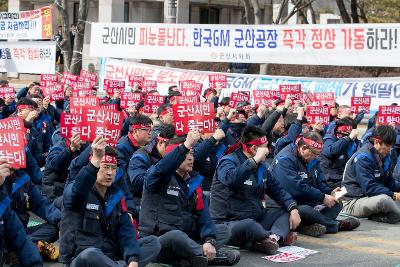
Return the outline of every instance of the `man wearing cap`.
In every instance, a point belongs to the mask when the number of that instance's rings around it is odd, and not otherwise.
[[[343,177],[342,185],[347,188],[347,193],[345,197],[343,210],[344,212],[357,217],[366,217],[375,221],[389,223],[395,223],[400,221],[400,182],[393,179],[393,170],[394,166],[390,152],[396,141],[396,132],[391,125],[378,125],[373,131],[368,143],[358,150],[347,163]]]
[[[160,250],[160,245],[156,237],[152,236],[137,240],[134,226],[127,212],[124,192],[114,184],[117,167],[117,161],[115,150],[107,146],[106,141],[101,137],[96,137],[92,144],[92,155],[88,164],[68,182],[64,190],[63,201],[64,208],[62,218],[60,236],[61,262],[71,267],[100,266],[126,266],[131,267],[144,266],[156,258]]]
[[[351,218],[339,221],[336,219],[341,210],[342,206],[341,202],[333,195],[341,190],[339,188],[331,189],[326,183],[323,173],[316,158],[321,153],[323,146],[322,138],[317,132],[309,132],[298,138],[295,143],[287,146],[275,157],[271,166],[272,175],[277,178],[284,189],[291,194],[293,198],[297,201],[298,208],[302,223],[298,230],[304,234],[317,237],[325,233],[336,233],[340,230],[351,230],[359,226],[358,220]]]
[[[139,221],[140,236],[158,235],[162,247],[159,258],[161,262],[171,263],[175,266],[205,266],[209,264],[222,265],[232,265],[238,262],[240,258],[239,253],[220,249],[228,240],[230,234],[226,226],[222,225],[216,227],[209,216],[208,204],[200,186],[202,177],[193,175],[192,171],[194,159],[192,149],[201,136],[198,130],[193,130],[188,133],[186,140],[181,138],[170,140],[165,150],[165,156],[148,170],[147,176],[144,183]]]
[[[353,129],[354,121],[349,118],[344,118],[336,121],[335,128],[332,133],[327,133],[324,137],[324,146],[322,151],[318,158],[319,159],[321,168],[325,176],[327,184],[332,188],[336,188],[341,186],[341,184],[346,163],[357,150],[359,143],[357,138],[358,134],[358,129]]]
[[[135,151],[144,146],[151,140],[152,124],[152,120],[148,117],[137,113],[134,117],[130,118],[131,122],[131,128],[127,136],[123,136],[119,141],[116,147],[117,151],[118,166],[126,172],[129,164],[129,161]]]
[[[216,223],[228,225],[232,235],[229,242],[236,246],[244,246],[250,242],[255,250],[271,255],[276,253],[281,243],[287,245],[294,242],[296,238],[295,234],[290,231],[295,229],[301,221],[297,211],[297,204],[287,192],[280,187],[279,182],[272,177],[265,165],[265,160],[268,153],[266,133],[254,126],[248,126],[243,131],[240,141],[229,149],[219,162],[212,182],[210,208],[211,216]],[[266,194],[280,204],[283,208],[264,208],[263,203]]]

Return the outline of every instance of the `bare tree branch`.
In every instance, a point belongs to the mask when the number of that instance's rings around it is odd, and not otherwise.
[[[307,7],[312,4],[312,3],[317,0],[311,0],[306,3],[305,2],[302,6],[302,0],[298,0],[295,5],[291,11],[288,15],[288,16],[284,18],[281,22],[281,24],[285,24],[290,18],[300,10],[301,10]]]
[[[82,55],[84,40],[85,26],[87,18],[88,12],[88,7],[89,5],[88,0],[80,0],[78,22],[76,26],[76,36],[74,42],[74,48],[72,60],[71,65],[71,73],[75,74],[75,75],[79,74],[82,67]]]
[[[351,0],[351,15],[353,23],[358,23],[360,22],[359,19],[357,3],[357,0]]]
[[[248,0],[242,0],[244,5],[245,15],[244,15],[246,23],[249,25],[252,24],[251,17],[251,10],[250,12],[251,8],[250,1]]]
[[[251,0],[252,6],[253,6],[254,14],[254,22],[257,26],[258,25],[262,23],[261,20],[261,12],[258,0]]]
[[[275,24],[280,24],[280,20],[281,20],[283,15],[283,11],[284,7],[288,4],[288,0],[283,0],[279,9],[278,14],[276,19]]]
[[[337,5],[340,12],[341,18],[342,16],[342,21],[345,23],[351,23],[351,20],[349,15],[347,11],[344,3],[343,0],[336,0]]]
[[[70,66],[72,58],[72,51],[70,43],[69,28],[69,19],[67,11],[68,4],[68,0],[55,0],[54,5],[60,13],[62,22],[62,33],[63,39],[64,41],[60,47],[63,54],[64,62],[64,67],[66,71],[69,71]]]

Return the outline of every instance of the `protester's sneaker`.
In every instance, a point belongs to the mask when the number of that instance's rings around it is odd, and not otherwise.
[[[380,213],[372,215],[368,218],[368,219],[373,221],[385,223],[394,224],[400,221],[400,217],[394,214],[390,213],[386,214]]]
[[[316,224],[308,225],[301,225],[297,228],[299,233],[310,236],[314,237],[318,237],[326,233],[327,230],[326,227],[320,224],[314,223]]]
[[[283,246],[289,246],[293,244],[297,241],[297,233],[292,231],[290,231],[286,238],[283,241]]]
[[[347,218],[339,220],[337,220],[339,223],[339,231],[350,231],[354,229],[355,229],[360,226],[360,221],[357,219],[353,217],[347,217]]]
[[[213,261],[208,264],[211,265],[215,265],[230,266],[234,265],[238,263],[240,259],[240,252],[237,250],[230,249],[224,248],[220,248],[216,253],[216,255]]]
[[[43,258],[49,261],[57,261],[59,256],[59,250],[58,246],[54,245],[54,244],[43,241],[38,241],[38,249],[40,253]]]
[[[276,254],[276,253],[279,248],[279,246],[277,242],[273,239],[269,238],[266,238],[262,240],[262,241],[254,243],[254,249],[263,253],[270,255]]]

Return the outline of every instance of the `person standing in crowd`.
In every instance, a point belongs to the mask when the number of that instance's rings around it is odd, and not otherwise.
[[[344,204],[343,211],[353,216],[360,217],[364,217],[378,222],[391,223],[395,223],[400,221],[400,182],[393,179],[393,172],[394,166],[390,151],[395,143],[397,135],[392,126],[386,125],[377,125],[374,129],[368,143],[358,150],[350,159],[347,164],[344,172],[342,184],[347,190],[347,194],[344,200]]]
[[[62,34],[63,29],[62,26],[58,26],[56,35],[53,38],[53,39],[56,43],[56,57],[55,57],[57,66],[58,65],[60,65],[60,71],[62,71],[62,67],[64,63],[64,60],[61,47],[62,47],[65,41],[63,38],[63,32]]]
[[[70,267],[117,266],[126,266],[131,267],[144,266],[156,258],[160,250],[160,243],[156,237],[150,236],[137,240],[134,226],[128,214],[123,191],[114,184],[117,168],[117,160],[115,150],[107,145],[105,139],[97,136],[91,145],[92,153],[89,163],[80,170],[67,184],[64,191],[62,216],[60,236],[61,262]]]
[[[74,46],[74,42],[76,34],[76,26],[74,23],[70,25],[70,29],[69,33],[70,41],[71,49],[73,52]]]
[[[196,129],[189,132],[183,145],[180,138],[169,141],[165,151],[165,156],[149,169],[144,184],[139,221],[139,231],[141,236],[158,235],[162,248],[158,260],[162,262],[171,263],[175,266],[205,266],[209,264],[216,265],[234,265],[240,260],[239,252],[221,248],[229,239],[230,233],[225,225],[215,225],[210,218],[207,199],[203,194],[200,186],[201,178],[191,173],[194,160],[192,149],[200,138],[200,133]]]
[[[230,148],[227,153],[219,162],[211,187],[211,194],[210,209],[213,220],[219,225],[228,225],[231,234],[230,243],[237,246],[243,246],[250,241],[255,250],[271,255],[276,253],[280,245],[288,245],[294,243],[296,236],[291,230],[295,230],[300,221],[296,203],[288,193],[280,186],[278,181],[270,174],[265,165],[265,160],[269,151],[267,147],[268,143],[265,132],[254,126],[248,126],[243,131],[240,142]],[[264,208],[263,203],[266,194],[280,204],[283,208]]]
[[[251,65],[250,63],[243,63],[231,62],[228,67],[227,72],[231,72],[235,73],[246,74],[248,71]]]
[[[322,137],[317,133],[311,131],[298,138],[295,143],[287,146],[275,157],[271,166],[272,175],[278,179],[282,187],[297,201],[299,213],[303,224],[298,229],[300,233],[316,237],[326,233],[337,233],[338,231],[353,230],[359,226],[359,221],[352,217],[342,220],[336,220],[342,208],[342,203],[333,195],[341,190],[338,187],[333,190],[327,185],[317,157],[321,153],[323,146]]]

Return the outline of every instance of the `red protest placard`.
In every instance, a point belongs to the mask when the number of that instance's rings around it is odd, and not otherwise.
[[[249,95],[238,92],[239,93],[232,92],[230,98],[229,107],[234,108],[236,108],[236,106],[239,102],[244,101],[250,101],[250,97]]]
[[[80,73],[80,77],[88,78],[90,80],[96,82],[97,78],[97,75],[96,74],[84,69],[81,69]]]
[[[84,83],[90,86],[91,87],[97,86],[96,85],[96,81],[94,81],[86,77],[79,76],[77,82],[80,83]]]
[[[227,75],[223,74],[213,74],[208,76],[209,78],[209,87],[214,89],[218,87],[222,88],[226,88],[227,86]]]
[[[307,113],[306,117],[309,125],[314,124],[318,122],[320,122],[324,125],[326,125],[330,123],[330,107],[326,106],[307,106]]]
[[[46,87],[42,87],[43,93],[46,97],[49,97],[51,102],[54,101],[56,101],[64,99],[64,92],[63,87],[61,84],[57,84],[52,86]]]
[[[98,136],[102,136],[106,140],[107,144],[111,146],[115,146],[119,139],[121,132],[124,116],[122,112],[93,107],[94,108],[84,108],[83,110],[81,126],[81,140],[86,141],[92,141]]]
[[[112,96],[116,90],[120,92],[123,92],[125,89],[125,81],[115,80],[108,79],[104,79],[104,90],[106,91],[108,95]]]
[[[392,124],[399,125],[400,123],[400,106],[379,106],[378,117],[378,124]]]
[[[41,74],[40,79],[40,85],[46,87],[56,84],[57,84],[58,80],[58,75],[56,74]]]
[[[371,97],[351,97],[351,108],[352,112],[357,114],[364,110],[365,113],[369,113],[370,111],[371,101]]]
[[[120,107],[123,109],[128,108],[132,106],[136,106],[137,103],[143,100],[143,95],[140,93],[134,93],[126,92],[122,92],[120,95]]]
[[[117,111],[118,109],[118,105],[116,104],[104,104],[100,105],[100,107],[105,109]]]
[[[307,91],[307,93],[302,93],[302,101],[303,105],[311,105],[314,99],[314,96],[312,92],[311,91]]]
[[[198,96],[176,96],[175,98],[177,102],[175,103],[180,104],[191,104],[200,102],[200,97]]]
[[[139,86],[142,87],[142,82],[145,80],[144,77],[140,76],[133,75],[129,75],[128,78],[128,85],[131,87]]]
[[[261,105],[271,106],[273,102],[279,100],[280,98],[280,94],[278,90],[253,90],[252,92],[254,103],[254,105],[258,106]]]
[[[6,130],[2,130],[0,133],[0,159],[5,159],[10,166],[15,169],[22,169],[26,167],[26,160],[25,149],[24,149],[26,141],[25,133],[24,131]]]
[[[293,101],[299,101],[302,99],[301,84],[288,84],[286,85],[279,85],[279,89],[281,98],[282,100],[286,100],[288,97]]]
[[[21,130],[25,132],[26,130],[25,126],[24,125],[23,119],[19,117],[8,117],[10,118],[2,119],[0,121],[0,130],[12,130],[17,131]]]
[[[201,95],[203,85],[200,83],[195,82],[197,81],[191,80],[187,80],[183,81],[179,81],[179,91],[180,91],[182,96],[192,96]]]
[[[73,97],[84,97],[91,96],[92,92],[92,87],[89,83],[85,82],[86,83],[79,82],[75,82],[71,84],[72,92]]]
[[[15,97],[15,88],[13,87],[0,87],[0,98],[4,100],[9,99],[7,98],[11,98],[14,99]]]
[[[176,135],[182,135],[187,134],[190,130],[194,128],[198,128],[200,132],[205,133],[209,133],[214,132],[217,126],[216,122],[214,120],[214,103],[198,103],[196,104],[177,104],[172,107],[173,111],[174,120],[174,124],[176,131]]]
[[[82,115],[80,114],[64,113],[64,112],[60,114],[60,128],[61,136],[65,138],[70,139],[74,134],[82,132],[81,131],[81,129]]]
[[[69,85],[73,83],[78,81],[79,76],[71,74],[72,73],[64,72],[61,79],[60,83],[63,84],[67,84]]]
[[[72,97],[70,100],[70,108],[73,109],[79,108],[82,107],[98,107],[99,105],[99,99],[95,97]]]
[[[144,92],[148,92],[152,90],[157,90],[157,81],[155,80],[145,80],[143,81],[142,82],[142,89]]]
[[[159,107],[165,103],[165,96],[155,95],[146,95],[144,105],[144,111],[147,113],[156,113]]]
[[[333,92],[323,92],[319,93],[314,93],[314,105],[316,106],[320,106],[327,105],[331,107],[335,107],[335,97]]]

